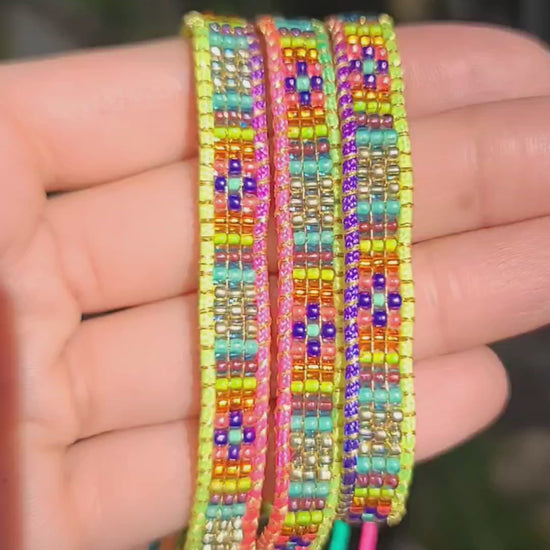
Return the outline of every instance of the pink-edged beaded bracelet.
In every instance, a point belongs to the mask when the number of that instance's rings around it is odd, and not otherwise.
[[[412,332],[414,305],[411,263],[412,181],[410,145],[404,107],[402,74],[392,21],[387,15],[378,16],[346,15],[328,19],[337,73],[339,108],[343,128],[344,179],[344,218],[346,254],[345,331],[346,356],[343,470],[337,514],[338,518],[331,544],[331,550],[346,548],[349,534],[346,524],[363,524],[360,549],[369,550],[376,546],[378,523],[397,524],[404,514],[414,459],[415,422],[412,359]]]
[[[321,23],[309,20],[287,20],[265,17],[258,22],[266,41],[274,135],[275,193],[279,254],[278,374],[276,417],[276,477],[275,497],[269,523],[257,543],[260,549],[296,550],[321,547],[330,530],[335,511],[339,474],[342,353],[342,237],[340,207],[340,147],[334,75],[327,35]]]

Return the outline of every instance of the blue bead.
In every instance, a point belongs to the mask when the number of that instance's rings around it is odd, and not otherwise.
[[[320,354],[320,345],[319,341],[315,340],[311,340],[313,341],[308,341],[307,346],[307,352],[308,356],[313,357],[318,357]]]
[[[373,215],[378,216],[382,216],[384,213],[384,202],[380,200],[374,200],[372,203],[372,207],[371,205]]]
[[[293,327],[293,337],[299,339],[304,339],[306,334],[305,324],[302,322],[296,322]]]
[[[295,245],[299,246],[303,246],[305,244],[306,240],[306,235],[305,231],[296,231],[294,234],[294,241]]]
[[[231,427],[240,427],[242,424],[242,412],[240,411],[231,411],[230,414],[229,422]]]
[[[352,60],[350,61],[350,65],[349,67],[351,71],[357,70],[355,71],[361,71],[362,67],[362,63],[361,60],[357,60]]]
[[[240,160],[236,159],[229,159],[228,167],[228,171],[230,175],[240,175],[241,173],[241,164]]]
[[[385,288],[385,284],[386,280],[384,275],[380,273],[375,273],[373,277],[373,287],[377,290],[382,290]]]
[[[332,323],[324,323],[322,326],[322,337],[325,338],[334,338],[336,334],[336,329],[334,324]]]
[[[226,97],[224,94],[216,93],[212,95],[212,104],[214,109],[217,110],[221,110],[226,108]]]
[[[387,324],[387,315],[385,311],[375,311],[373,314],[373,325],[376,327],[385,327]]]
[[[372,301],[370,293],[359,293],[358,302],[359,307],[370,308],[372,303]]]
[[[372,460],[372,467],[374,471],[382,472],[385,471],[385,466],[386,460],[382,457],[373,457]]]
[[[365,88],[369,90],[373,90],[376,89],[376,76],[373,74],[365,74],[364,77],[364,84]]]
[[[215,178],[215,190],[219,192],[224,192],[226,188],[226,182],[227,184],[226,178],[222,176],[219,176]]]
[[[296,63],[297,73],[299,75],[307,75],[307,63],[303,61],[299,61]]]
[[[300,103],[303,106],[310,106],[311,104],[311,96],[310,92],[306,91],[302,91],[299,95]]]
[[[299,160],[290,160],[289,163],[289,171],[291,175],[296,176],[301,174],[302,168],[302,162]]]
[[[229,196],[228,204],[230,210],[240,210],[241,206],[241,199],[239,195],[233,195],[233,194]]]
[[[289,496],[294,498],[301,497],[302,495],[302,483],[298,482],[290,482],[289,491]]]
[[[375,52],[373,46],[365,46],[367,47],[363,47],[363,57],[366,59],[374,59],[375,56]]]
[[[308,304],[307,309],[307,315],[308,319],[314,320],[318,318],[319,317],[320,309],[318,304]]]
[[[244,346],[245,358],[249,359],[255,357],[258,351],[258,343],[256,340],[250,339],[251,340],[246,340]]]
[[[377,67],[378,72],[383,73],[387,73],[388,71],[388,61],[386,60],[378,60]]]
[[[323,85],[323,81],[322,77],[318,76],[315,76],[311,77],[311,86],[312,90],[318,91],[322,91]]]
[[[389,293],[388,296],[388,305],[389,309],[398,309],[401,307],[402,303],[402,299],[400,294],[398,293]]]
[[[296,79],[293,77],[289,77],[285,78],[285,89],[290,92],[292,92],[296,91]]]
[[[248,427],[243,429],[243,443],[247,443],[249,444],[254,442],[255,440],[255,429],[252,427]]]
[[[308,160],[304,160],[303,166],[304,172],[306,175],[311,176],[316,174],[317,170],[317,164],[315,160],[311,160],[307,159]]]
[[[241,517],[245,515],[246,511],[246,507],[245,503],[234,503],[231,512],[230,517],[232,516],[236,516]]]
[[[227,430],[215,430],[214,435],[214,443],[219,446],[222,446],[227,444],[228,440],[228,435]]]
[[[253,178],[248,177],[244,177],[243,180],[243,188],[244,192],[252,193],[256,193],[257,189],[257,185],[255,179]]]

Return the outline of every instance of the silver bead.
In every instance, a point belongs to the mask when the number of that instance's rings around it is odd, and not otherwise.
[[[331,435],[323,434],[321,437],[321,446],[326,449],[328,449],[332,448],[333,444],[333,439]]]
[[[399,176],[400,172],[400,168],[399,165],[395,164],[392,164],[388,165],[386,170],[389,177],[390,176]]]
[[[219,286],[215,288],[215,297],[220,299],[225,298],[227,294],[227,290],[226,287]]]
[[[373,415],[372,411],[367,407],[364,406],[359,408],[359,419],[362,421],[367,421],[367,422],[371,420]]]
[[[403,419],[403,414],[402,410],[396,409],[391,412],[391,418],[396,422],[401,422]]]
[[[373,443],[372,446],[372,452],[373,454],[382,456],[385,455],[386,451],[385,446],[384,444],[377,443]]]
[[[304,471],[303,474],[303,480],[306,481],[315,481],[316,477],[316,472],[314,471]]]
[[[379,429],[374,432],[374,439],[377,441],[385,441],[387,435],[385,430]]]
[[[332,475],[331,470],[326,468],[323,468],[319,470],[318,477],[320,481],[329,481],[332,479]]]
[[[365,441],[361,441],[359,445],[359,446],[358,450],[361,455],[368,455],[370,452],[370,448],[371,446],[369,442]]]
[[[328,190],[332,190],[333,188],[333,182],[332,178],[323,178],[321,181],[321,189]]]
[[[391,146],[386,150],[387,154],[390,159],[396,159],[398,158],[400,153],[399,148],[395,147],[396,146]]]
[[[215,330],[216,334],[222,335],[226,334],[227,330],[227,324],[223,321],[217,321],[215,325]]]
[[[388,189],[389,193],[396,194],[396,195],[399,193],[400,187],[399,183],[391,183],[388,185]]]

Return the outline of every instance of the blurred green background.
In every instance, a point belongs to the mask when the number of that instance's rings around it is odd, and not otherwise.
[[[407,518],[400,527],[382,533],[381,550],[542,550],[550,548],[550,370],[547,365],[550,349],[550,330],[546,329],[493,346],[508,368],[512,387],[512,397],[507,410],[499,422],[479,437],[444,456],[418,467]],[[123,43],[175,34],[181,14],[190,9],[212,10],[249,15],[268,12],[322,16],[334,11],[335,0],[318,0],[312,4],[306,0],[214,0],[185,2],[174,0],[2,0],[0,7],[0,59],[10,59],[100,45]],[[550,0],[400,0],[374,1],[340,0],[337,11],[390,11],[399,22],[441,19],[451,19],[498,23],[525,29],[546,40],[550,40]]]

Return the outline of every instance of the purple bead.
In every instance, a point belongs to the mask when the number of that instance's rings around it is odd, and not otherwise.
[[[345,441],[344,439],[343,450],[347,453],[352,452],[358,449],[359,443],[358,441],[353,439],[351,440],[346,439]]]
[[[228,201],[230,211],[231,210],[240,210],[241,206],[241,199],[239,195],[235,195],[231,194]]]
[[[322,337],[325,338],[329,338],[331,339],[335,337],[336,333],[335,325],[332,323],[324,323],[322,326]]]
[[[215,190],[219,192],[224,192],[226,188],[226,178],[222,176],[219,176],[215,178]]]
[[[224,501],[224,505],[232,505],[234,502],[235,499],[233,494],[226,494],[223,499]]]
[[[243,433],[243,442],[246,443],[253,443],[255,439],[255,428],[251,427],[247,427],[249,428],[244,428]]]
[[[346,485],[353,485],[355,481],[355,474],[352,472],[347,472],[349,473],[345,473],[342,477],[342,483]]]
[[[359,431],[359,423],[358,419],[353,421],[347,422],[344,426],[344,434],[347,436],[351,436],[357,434]]]
[[[359,307],[370,308],[372,303],[371,297],[370,293],[361,293],[359,294],[358,303]]]
[[[320,309],[318,304],[308,304],[307,309],[307,315],[308,319],[314,320],[319,318],[320,310]]]
[[[362,67],[362,62],[359,60],[351,60],[350,63],[350,70],[352,71],[354,70],[361,71]]]
[[[297,339],[304,339],[306,335],[305,323],[301,322],[295,322],[293,328],[293,337]]]
[[[299,500],[294,498],[289,500],[289,507],[290,511],[296,511],[299,509],[299,505],[298,501]]]
[[[375,273],[373,276],[373,285],[374,289],[379,290],[383,290],[385,287],[386,281],[385,276],[381,273]]]
[[[228,440],[228,434],[226,430],[215,430],[214,435],[214,441],[216,445],[221,446],[226,445]]]
[[[318,91],[322,91],[323,84],[323,80],[322,77],[318,76],[315,76],[311,77],[311,88],[314,90]]]
[[[353,401],[353,402],[346,403],[344,406],[344,411],[346,419],[347,418],[357,415],[358,413],[359,406],[357,401]]]
[[[230,445],[228,451],[228,456],[229,460],[237,460],[239,459],[240,451],[240,446],[238,445]]]
[[[240,160],[236,159],[229,159],[228,170],[229,174],[232,175],[239,175],[241,172],[241,164]]]
[[[371,46],[365,46],[367,47],[363,47],[363,58],[366,59],[374,59],[375,53],[374,48]]]
[[[307,75],[307,63],[303,61],[299,61],[296,63],[297,73],[298,75],[303,76]]]
[[[312,340],[307,343],[307,352],[308,356],[313,357],[318,357],[320,354],[321,349],[320,342],[316,340]]]
[[[221,495],[217,494],[212,494],[210,498],[210,504],[217,505],[219,505],[221,501]]]
[[[401,307],[402,303],[402,299],[400,294],[398,293],[389,293],[387,298],[388,300],[388,308],[391,309],[398,309]]]
[[[386,60],[379,60],[377,63],[378,72],[383,73],[389,72],[388,71],[388,61]]]
[[[355,468],[357,461],[355,456],[351,456],[353,457],[347,457],[343,459],[343,466],[346,470],[347,469]]]
[[[293,77],[289,77],[285,78],[285,88],[288,92],[292,92],[296,91],[296,79]]]
[[[253,178],[248,177],[244,177],[243,180],[243,189],[245,192],[252,193],[256,193],[257,189],[257,185],[255,179]]]
[[[299,95],[300,104],[304,106],[308,106],[311,105],[311,96],[310,92],[305,91],[301,91]]]
[[[242,424],[242,420],[243,420],[241,411],[231,411],[230,414],[229,422],[231,427],[240,427]]]
[[[371,90],[375,90],[376,88],[376,76],[373,74],[367,74],[365,75],[364,76],[364,85],[366,89]]]
[[[376,327],[386,327],[387,323],[387,315],[385,311],[375,311],[373,315],[373,325]]]

